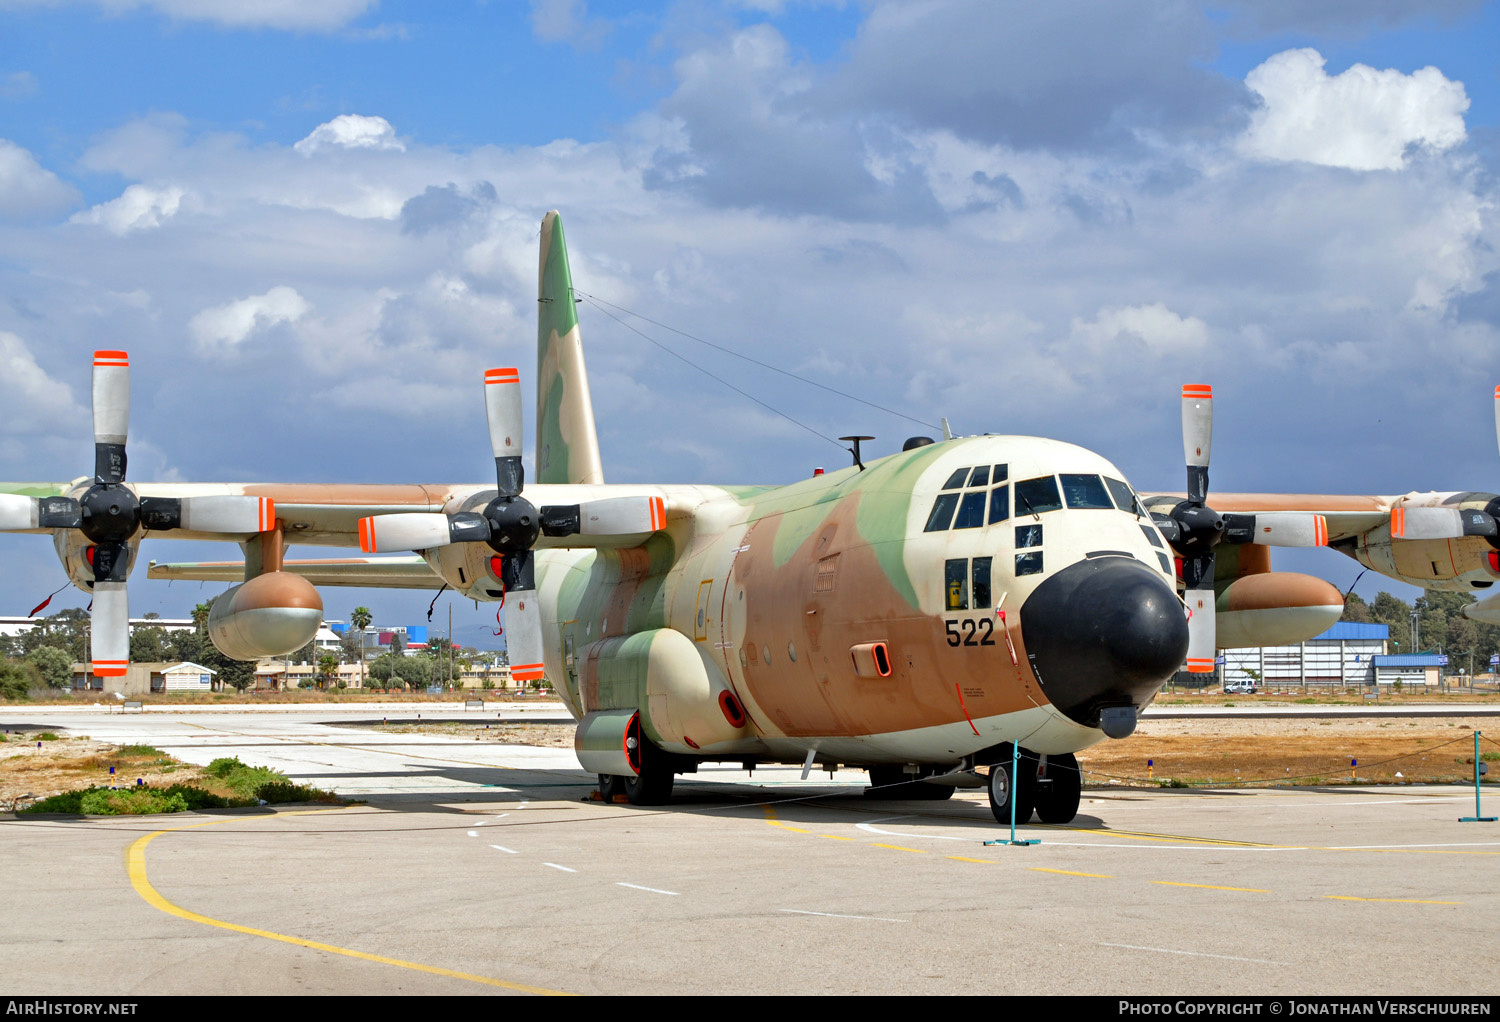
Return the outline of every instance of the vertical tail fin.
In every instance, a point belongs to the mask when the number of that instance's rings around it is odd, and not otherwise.
[[[547,212],[541,226],[538,328],[536,470],[538,483],[603,483],[603,473],[576,312],[574,295],[562,224],[557,211]]]

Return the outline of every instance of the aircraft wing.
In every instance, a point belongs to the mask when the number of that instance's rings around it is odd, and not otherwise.
[[[282,570],[301,577],[316,586],[338,586],[428,589],[441,584],[442,580],[419,555],[412,554],[366,557],[289,560],[282,561]],[[152,560],[148,567],[148,577],[155,579],[206,581],[236,583],[244,580],[244,561],[158,563]]]

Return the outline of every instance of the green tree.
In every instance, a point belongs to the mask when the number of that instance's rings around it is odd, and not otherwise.
[[[25,699],[32,688],[41,687],[42,681],[34,666],[24,661],[7,661],[0,664],[0,697],[7,699]]]
[[[199,634],[205,634],[215,597],[210,599],[206,602],[197,604],[192,613],[192,618]]]
[[[363,638],[363,633],[371,624],[373,620],[373,615],[367,607],[357,606],[350,615],[351,628],[359,633],[357,654],[361,668],[361,685],[363,685],[365,673],[365,664]]]
[[[1367,623],[1371,622],[1371,613],[1369,605],[1357,594],[1351,591],[1345,599],[1344,610],[1339,620],[1347,622]]]
[[[73,674],[72,666],[75,661],[66,651],[54,646],[39,646],[28,653],[24,658],[26,662],[33,666],[46,684],[54,688],[71,688]]]
[[[130,635],[129,654],[132,662],[145,663],[164,661],[168,653],[167,633],[164,628],[151,626],[133,628]]]

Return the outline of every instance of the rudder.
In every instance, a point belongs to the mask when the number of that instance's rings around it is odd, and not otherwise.
[[[536,482],[547,484],[604,483],[596,429],[582,348],[570,271],[561,219],[556,210],[547,212],[541,224],[538,319]]]

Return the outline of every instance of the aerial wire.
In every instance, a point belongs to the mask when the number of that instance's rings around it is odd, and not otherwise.
[[[762,361],[660,322],[616,304],[575,289],[575,293],[608,314],[602,306],[606,306],[724,353],[836,395],[931,429],[939,429],[939,426],[826,385]]]

